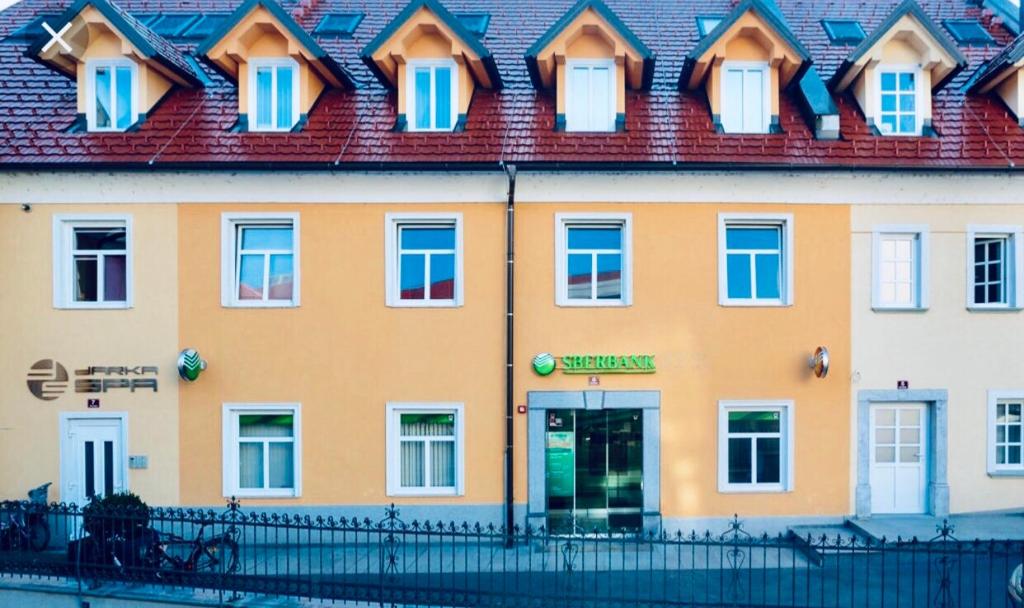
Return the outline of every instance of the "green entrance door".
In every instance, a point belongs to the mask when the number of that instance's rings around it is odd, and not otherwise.
[[[642,524],[642,447],[643,435],[641,410],[612,409],[608,410],[548,410],[546,440],[546,484],[548,527],[554,533],[629,530],[638,530]]]

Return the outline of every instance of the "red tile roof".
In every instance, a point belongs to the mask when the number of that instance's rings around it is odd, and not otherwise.
[[[961,90],[973,72],[1014,39],[990,12],[970,0],[920,0],[925,11],[937,24],[946,19],[979,19],[997,41],[997,46],[961,47],[969,66],[934,97],[933,124],[938,137],[885,137],[873,134],[852,97],[835,98],[842,119],[839,141],[816,140],[795,92],[786,92],[780,105],[781,135],[726,135],[715,132],[704,93],[678,91],[678,78],[685,57],[698,41],[696,15],[727,14],[735,0],[608,0],[608,5],[657,55],[652,89],[627,93],[626,132],[599,134],[554,132],[554,93],[536,90],[530,81],[523,53],[572,5],[572,0],[443,0],[451,12],[490,12],[491,22],[483,42],[493,54],[505,86],[501,91],[476,90],[464,131],[451,134],[395,132],[395,99],[359,60],[359,51],[407,4],[402,0],[285,0],[283,5],[309,33],[326,13],[366,13],[353,38],[319,38],[320,45],[358,81],[356,91],[326,90],[300,132],[281,134],[231,132],[237,120],[237,87],[209,68],[206,72],[212,83],[199,90],[174,89],[135,131],[127,133],[68,133],[76,112],[74,82],[23,56],[27,44],[0,43],[0,167],[104,165],[175,168],[229,166],[337,168],[492,166],[501,161],[567,167],[592,165],[650,167],[702,166],[996,168],[1024,165],[1024,131],[997,97],[966,95]],[[824,18],[857,18],[869,34],[889,15],[899,0],[777,0],[792,33],[807,47],[822,78],[827,81],[854,47],[831,45],[819,21]],[[177,12],[230,13],[238,0],[118,0],[118,4],[130,13]],[[37,15],[60,13],[68,3],[55,0],[24,0],[0,14],[0,37],[6,36]],[[176,44],[183,52],[193,52],[193,44]]]

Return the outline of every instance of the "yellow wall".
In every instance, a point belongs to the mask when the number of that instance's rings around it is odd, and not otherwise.
[[[62,412],[127,413],[128,454],[149,456],[149,469],[128,471],[128,488],[152,504],[175,504],[178,499],[178,380],[175,365],[178,349],[177,261],[174,253],[177,243],[176,208],[172,205],[35,205],[28,214],[15,205],[0,205],[0,258],[8,261],[0,272],[6,295],[0,299],[0,446],[0,498],[24,498],[24,491],[51,480],[50,499],[60,499],[58,414]],[[52,255],[53,213],[106,213],[129,214],[133,217],[134,261],[134,307],[126,310],[58,310],[53,307]],[[33,362],[49,358],[56,359],[69,369],[93,365],[159,365],[159,393],[114,391],[97,395],[68,392],[53,402],[36,399],[26,387],[26,375]],[[100,397],[101,409],[86,409],[86,397]]]
[[[172,84],[169,80],[132,55],[123,55],[124,47],[120,38],[109,30],[105,30],[90,38],[89,44],[76,66],[77,76],[77,107],[80,114],[87,113],[88,103],[86,86],[87,80],[86,61],[92,59],[114,59],[127,58],[137,65],[138,89],[138,112],[143,113],[148,112],[170,89]],[[96,26],[90,26],[90,30],[97,30]]]

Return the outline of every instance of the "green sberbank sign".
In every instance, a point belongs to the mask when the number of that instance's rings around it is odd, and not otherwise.
[[[614,355],[573,354],[556,357],[549,353],[542,353],[534,357],[532,364],[537,375],[546,376],[559,369],[565,374],[648,374],[657,372],[653,354]]]

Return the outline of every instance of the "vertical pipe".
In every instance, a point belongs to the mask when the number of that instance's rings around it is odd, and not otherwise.
[[[514,542],[514,462],[513,458],[514,412],[514,380],[513,376],[514,336],[513,332],[514,326],[514,214],[516,175],[516,165],[503,165],[508,184],[507,193],[506,224],[506,351],[505,373],[506,404],[505,439],[505,547],[511,547]]]

